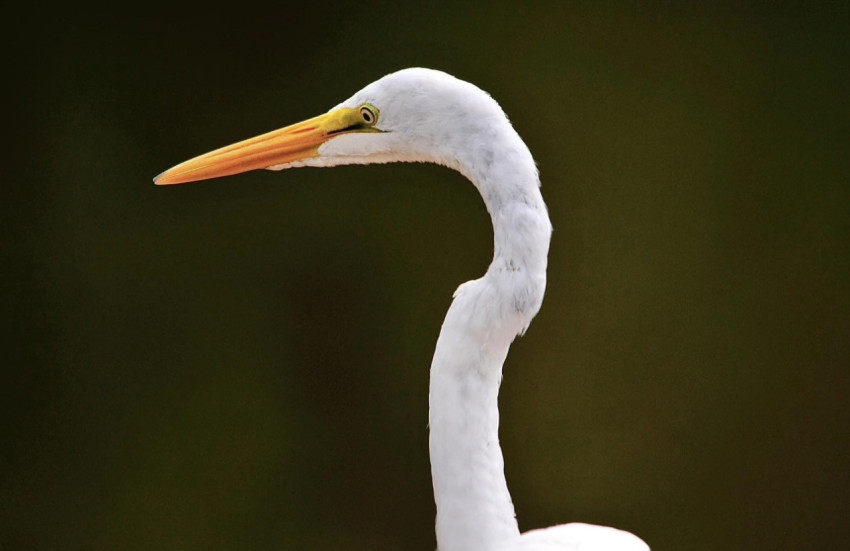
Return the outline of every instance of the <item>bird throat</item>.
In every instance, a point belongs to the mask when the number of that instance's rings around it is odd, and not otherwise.
[[[494,259],[483,278],[465,283],[459,287],[441,329],[431,367],[429,403],[430,452],[435,499],[437,507],[436,531],[439,551],[487,551],[502,548],[520,535],[504,472],[504,462],[498,438],[499,418],[498,395],[503,365],[513,339],[524,331],[540,307],[545,287],[545,272],[551,226],[538,190],[535,185],[532,193],[539,202],[502,202],[499,209],[491,210],[495,245]]]

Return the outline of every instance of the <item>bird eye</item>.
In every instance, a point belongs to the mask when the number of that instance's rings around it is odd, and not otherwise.
[[[378,110],[373,106],[367,104],[360,106],[360,117],[364,124],[371,126],[377,123],[378,117]]]

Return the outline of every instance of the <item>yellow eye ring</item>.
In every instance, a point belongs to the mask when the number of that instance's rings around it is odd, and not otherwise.
[[[378,119],[378,110],[373,105],[365,104],[359,107],[359,114],[361,119],[363,123],[369,126],[372,126],[376,124]]]

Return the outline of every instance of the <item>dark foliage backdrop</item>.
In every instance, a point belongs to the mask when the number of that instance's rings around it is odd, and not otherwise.
[[[633,530],[658,550],[827,549],[848,538],[850,208],[848,69],[848,7],[781,9],[769,3],[723,7],[670,2],[484,5],[480,3],[313,2],[195,8],[135,6],[132,19],[79,8],[8,18],[3,34],[6,77],[2,260],[2,379],[0,383],[0,548],[4,550],[434,549],[433,508],[427,451],[427,375],[433,343],[455,286],[484,272],[492,251],[489,221],[473,187],[457,174],[435,166],[401,165],[255,173],[185,186],[155,188],[150,178],[187,157],[323,112],[384,73],[415,64],[442,69],[487,89],[503,106],[536,156],[555,228],[547,301],[527,336],[517,341],[506,365],[500,410],[507,472],[522,529],[579,519]]]

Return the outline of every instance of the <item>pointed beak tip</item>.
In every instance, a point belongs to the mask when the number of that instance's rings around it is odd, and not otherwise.
[[[167,174],[173,169],[168,169],[156,175],[153,179],[153,183],[156,185],[166,185],[169,183]]]
[[[164,186],[177,184],[182,183],[187,180],[179,179],[179,175],[170,174],[173,169],[169,169],[153,177],[153,183],[158,186]]]

